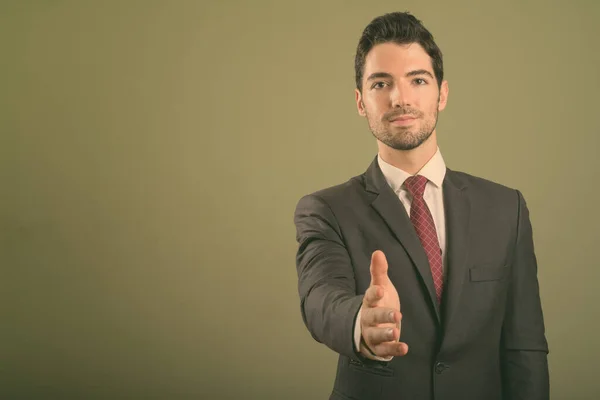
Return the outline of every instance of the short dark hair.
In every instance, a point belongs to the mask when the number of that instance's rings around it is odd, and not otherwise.
[[[374,19],[370,22],[364,30],[358,44],[355,59],[355,76],[357,89],[362,92],[362,81],[364,70],[366,56],[375,45],[388,42],[392,42],[400,45],[412,43],[416,43],[420,44],[431,58],[433,69],[439,88],[443,79],[443,65],[442,52],[436,44],[432,35],[423,25],[419,20],[408,12],[395,12],[385,14]]]

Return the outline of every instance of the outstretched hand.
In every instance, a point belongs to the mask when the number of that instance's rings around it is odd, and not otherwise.
[[[370,268],[371,278],[371,283],[364,296],[361,311],[361,320],[360,320],[362,336],[360,352],[371,359],[373,355],[386,358],[392,356],[403,356],[409,351],[406,343],[399,342],[401,327],[400,301],[397,291],[388,276],[388,266],[386,258],[382,251],[377,250],[372,255]]]

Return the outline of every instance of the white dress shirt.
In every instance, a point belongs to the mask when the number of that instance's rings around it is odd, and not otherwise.
[[[439,243],[442,253],[443,270],[445,275],[446,270],[445,266],[446,262],[446,229],[442,185],[446,171],[446,166],[438,147],[434,155],[423,167],[416,175],[421,175],[428,179],[423,196],[426,203],[432,215],[436,229]],[[404,206],[408,215],[410,216],[410,212],[412,197],[404,185],[405,180],[412,175],[386,162],[378,154],[378,164],[387,182]],[[361,330],[360,323],[361,312],[359,311],[356,320],[354,332],[354,342],[357,350],[360,349]],[[373,358],[383,361],[390,361],[392,357],[387,358],[375,357]],[[388,267],[393,268],[393,264]]]

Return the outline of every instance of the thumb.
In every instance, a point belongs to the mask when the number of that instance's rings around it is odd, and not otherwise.
[[[388,264],[385,256],[383,252],[377,249],[372,255],[371,263],[370,267],[371,279],[371,285],[382,285],[388,282],[389,279],[387,274],[388,270]]]

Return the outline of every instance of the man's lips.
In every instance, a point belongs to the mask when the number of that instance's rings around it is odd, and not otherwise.
[[[391,123],[395,125],[406,125],[412,123],[416,118],[412,116],[408,116],[404,115],[406,116],[401,116],[395,117],[390,120],[390,124]]]
[[[403,116],[399,116],[395,117],[390,120],[392,122],[399,120],[411,120],[416,118],[414,116],[404,115]]]

